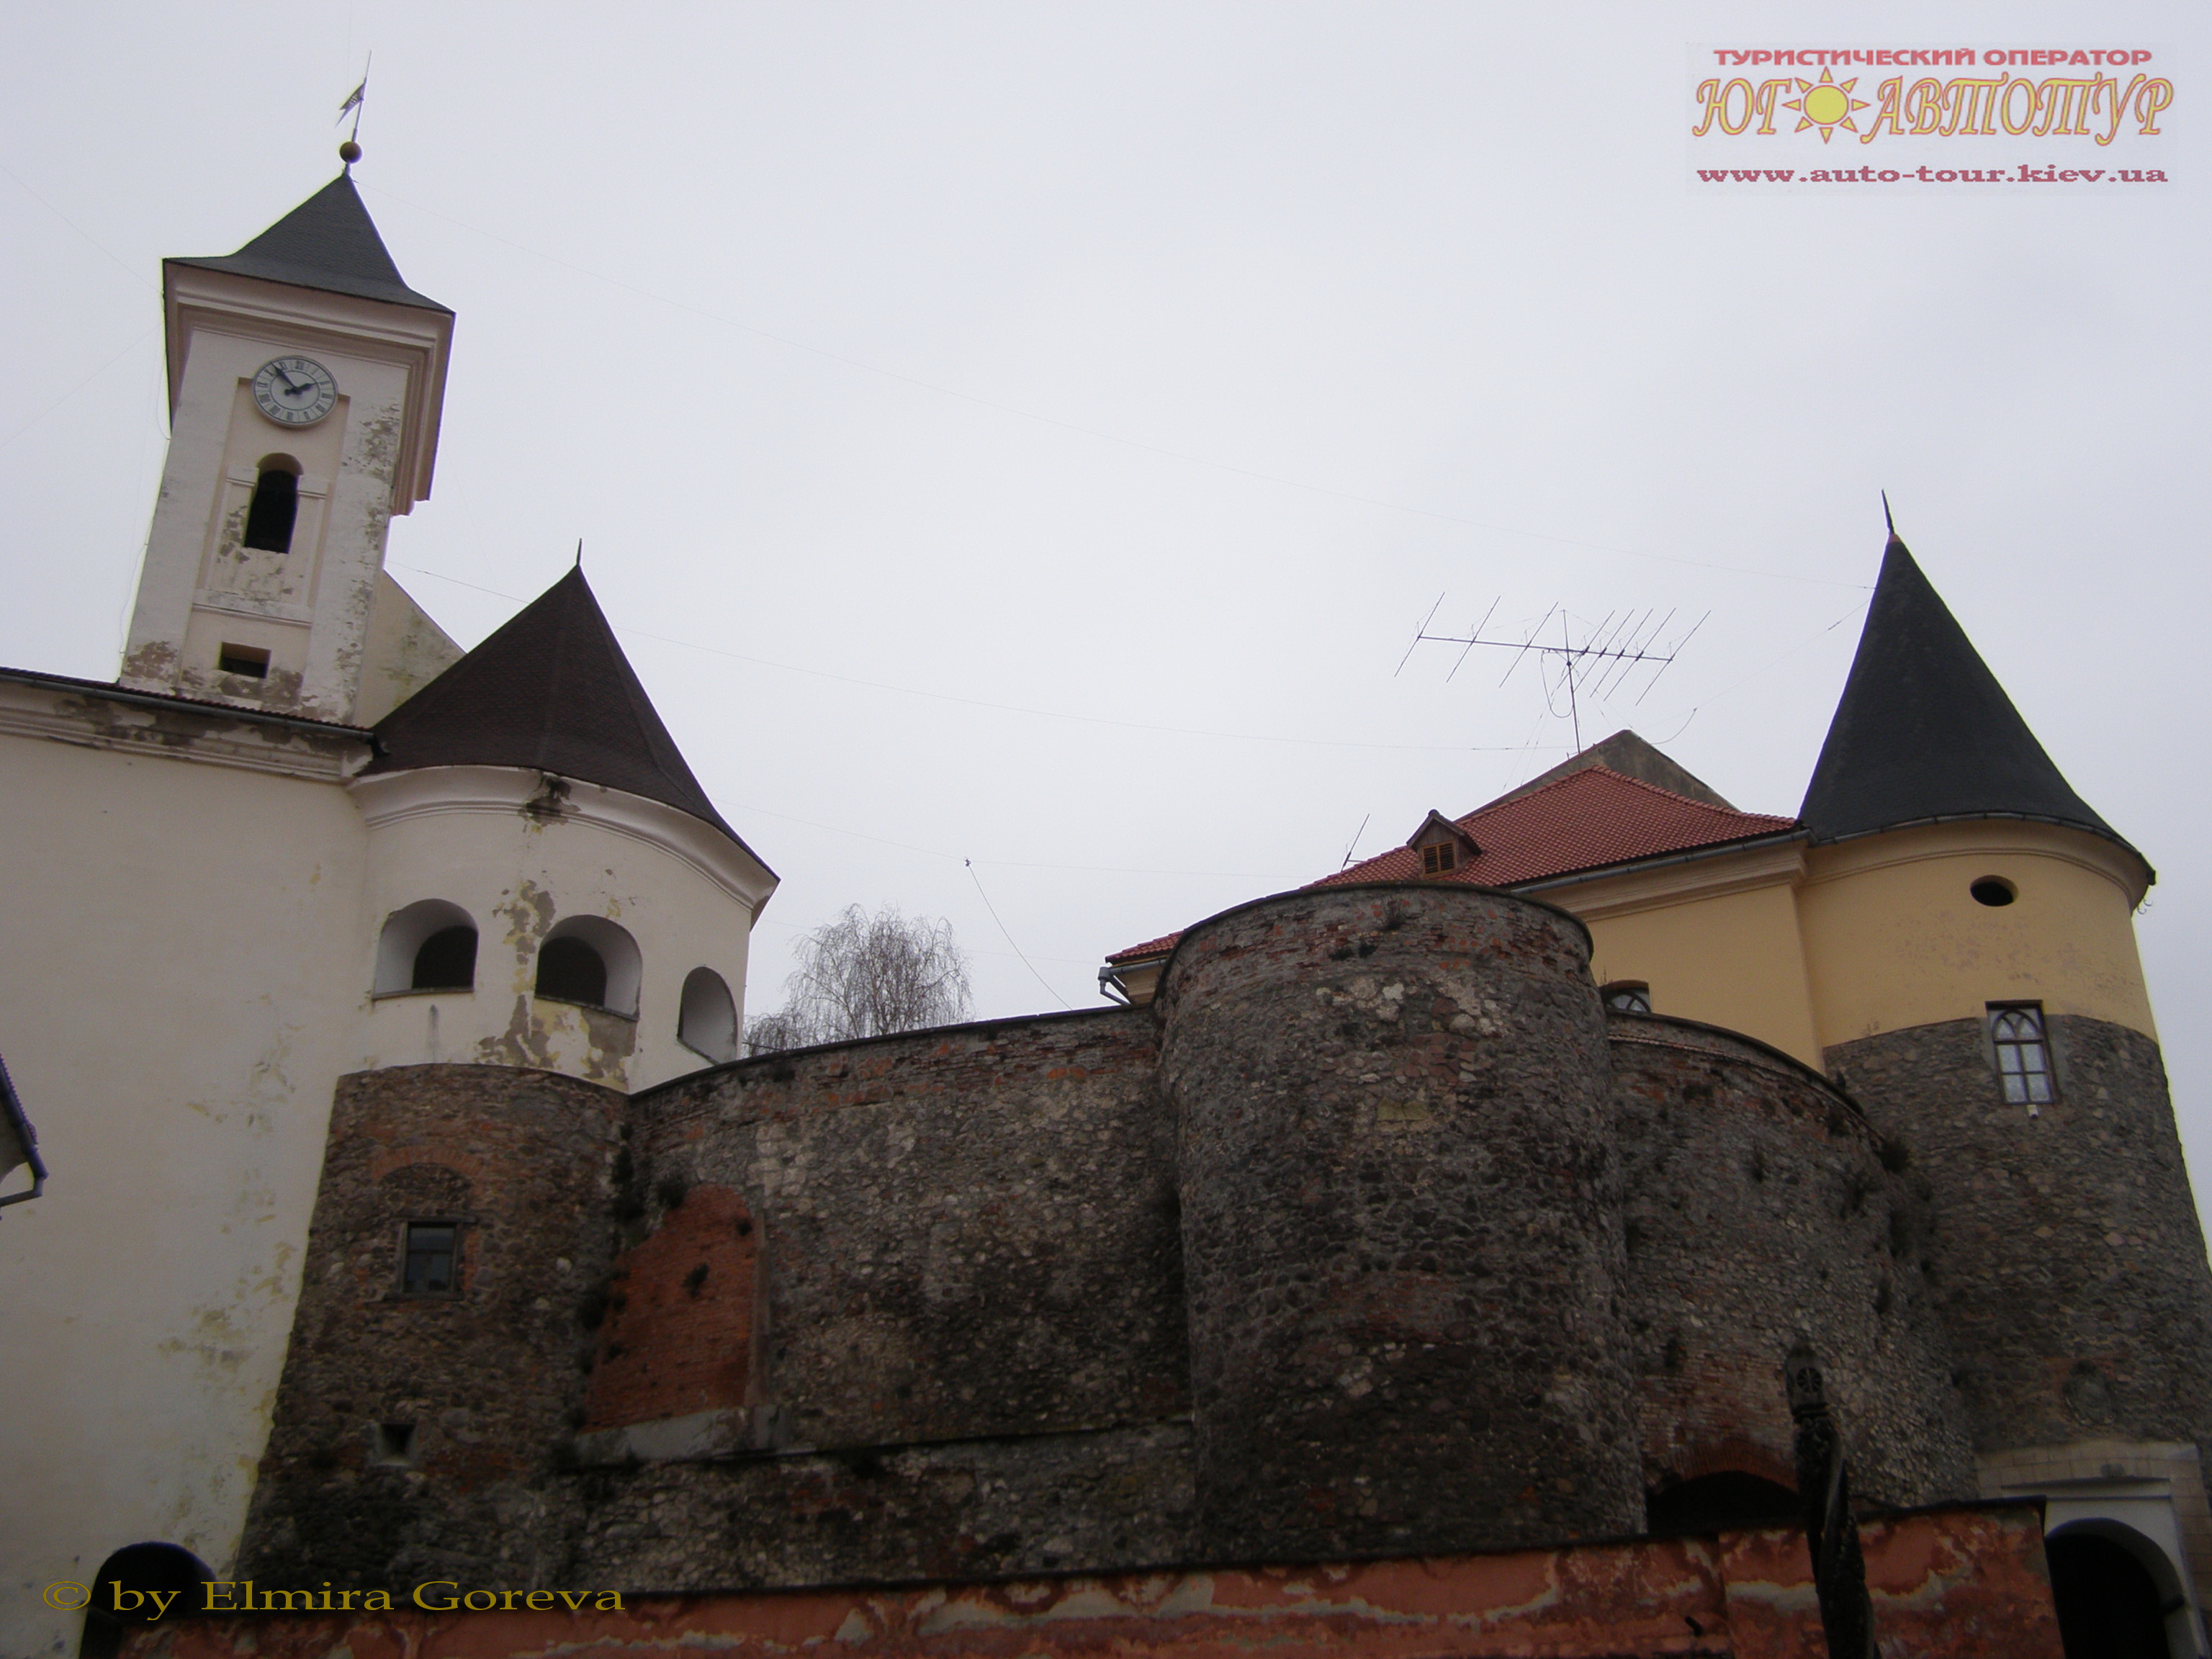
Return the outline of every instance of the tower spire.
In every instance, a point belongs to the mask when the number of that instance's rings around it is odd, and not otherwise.
[[[1799,816],[1817,841],[1831,841],[1906,824],[1957,817],[2018,817],[2063,823],[2126,844],[2069,787],[1896,533],[1893,526],[1858,648]]]

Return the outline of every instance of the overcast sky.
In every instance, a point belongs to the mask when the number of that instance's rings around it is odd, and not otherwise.
[[[2196,84],[2202,6],[1242,5],[218,5],[21,9],[1,64],[1,481],[9,506],[0,662],[94,677],[113,674],[165,442],[158,261],[234,250],[334,173],[335,109],[374,50],[359,185],[406,279],[459,314],[434,496],[392,530],[392,574],[465,645],[557,578],[584,538],[587,573],[653,696],[718,805],[784,879],[756,935],[751,1006],[776,1006],[792,938],[852,902],[949,918],[973,958],[980,1013],[1094,1005],[1103,955],[1404,839],[1431,806],[1459,815],[1570,753],[1570,726],[1533,677],[1425,646],[1395,672],[1421,618],[1522,629],[1562,606],[1577,634],[1626,609],[1710,618],[1655,687],[1582,712],[1587,739],[1629,724],[1745,809],[1795,812],[1844,676],[1883,539],[1878,498],[2071,782],[2160,870],[2141,939],[2198,1173],[2212,1176],[2203,767],[2208,240]],[[1689,44],[2149,46],[2174,80],[2172,191],[1696,197],[1686,184]]]

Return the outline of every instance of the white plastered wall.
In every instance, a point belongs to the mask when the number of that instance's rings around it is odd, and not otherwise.
[[[0,732],[0,821],[14,878],[0,913],[0,1042],[53,1175],[42,1198],[0,1211],[0,1397],[7,1402],[7,1473],[0,1489],[0,1654],[74,1653],[80,1616],[46,1609],[40,1590],[58,1578],[85,1583],[112,1550],[137,1541],[173,1541],[220,1568],[235,1550],[284,1355],[336,1078],[345,1059],[360,994],[348,942],[357,936],[367,833],[334,775],[321,779]]]
[[[750,924],[775,884],[767,870],[712,827],[665,805],[583,782],[563,782],[550,792],[544,774],[502,768],[456,766],[357,779],[349,787],[371,830],[368,907],[376,931],[394,911],[429,898],[465,909],[479,930],[475,989],[380,996],[370,1005],[356,1064],[364,1068],[439,1060],[545,1066],[633,1091],[714,1063],[677,1041],[684,981],[696,967],[719,973],[742,1006]],[[629,933],[642,958],[635,1019],[533,996],[538,946],[555,927],[579,915],[605,919]],[[375,931],[361,940],[356,975],[364,994],[374,979]]]
[[[46,1608],[40,1591],[57,1579],[87,1583],[109,1553],[131,1542],[174,1542],[224,1573],[234,1561],[281,1375],[337,1079],[353,1070],[436,1060],[544,1066],[634,1090],[711,1063],[677,1042],[683,983],[693,967],[712,967],[742,996],[750,922],[775,878],[720,831],[658,802],[507,769],[457,768],[343,781],[368,750],[345,737],[106,700],[0,678],[0,823],[15,878],[0,911],[0,1041],[52,1173],[43,1197],[0,1212],[0,1382],[10,1454],[0,1487],[0,1653],[11,1658],[74,1653],[82,1615]],[[635,1023],[531,997],[536,939],[566,916],[611,920],[635,939],[643,965]],[[374,996],[377,940],[389,912],[422,896],[460,904],[480,927],[477,992]]]
[[[132,687],[230,700],[336,722],[352,720],[391,516],[406,512],[428,492],[452,319],[447,314],[172,264],[165,275],[172,380],[172,433],[120,678]],[[251,379],[270,357],[297,351],[330,369],[340,393],[333,412],[311,428],[285,428],[261,416],[250,393]],[[274,453],[289,457],[301,469],[300,507],[290,551],[278,556],[241,547],[245,513],[260,460]],[[225,641],[270,651],[271,672],[264,681],[218,672],[216,653]]]

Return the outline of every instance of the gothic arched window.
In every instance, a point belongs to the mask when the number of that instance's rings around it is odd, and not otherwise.
[[[2040,1005],[1990,1005],[1989,1014],[1998,1077],[2005,1102],[2035,1106],[2055,1101],[2055,1090],[2049,1047]]]

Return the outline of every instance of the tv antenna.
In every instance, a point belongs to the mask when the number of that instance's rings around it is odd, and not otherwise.
[[[1652,669],[1636,700],[1639,704],[1711,613],[1708,612],[1672,644],[1661,644],[1679,611],[1674,608],[1660,617],[1655,608],[1612,611],[1577,641],[1571,619],[1563,606],[1555,603],[1522,639],[1486,637],[1486,632],[1502,599],[1495,601],[1467,635],[1434,635],[1428,630],[1446,597],[1441,594],[1407,647],[1394,678],[1423,641],[1456,644],[1463,647],[1446,678],[1448,684],[1477,647],[1509,650],[1515,653],[1498,684],[1502,687],[1530,654],[1536,657],[1540,671],[1553,676],[1544,681],[1547,708],[1557,715],[1556,697],[1564,691],[1577,753],[1582,748],[1578,704],[1584,696],[1601,699],[1620,688],[1647,665]],[[1550,624],[1558,617],[1558,642],[1550,642]]]

